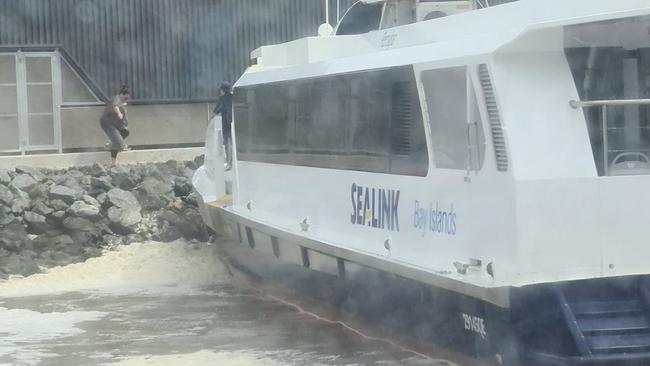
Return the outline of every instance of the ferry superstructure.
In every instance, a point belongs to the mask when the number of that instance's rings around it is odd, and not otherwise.
[[[239,244],[223,245],[234,264],[256,276],[336,306],[347,313],[496,364],[521,365],[650,365],[650,248],[646,226],[650,219],[650,62],[650,1],[528,0],[441,17],[430,8],[441,3],[411,0],[360,1],[348,11],[333,36],[310,37],[257,49],[250,55],[255,62],[234,85],[234,163],[226,183],[219,159],[209,159],[194,179],[207,224]],[[468,2],[447,2],[460,10],[470,6]]]

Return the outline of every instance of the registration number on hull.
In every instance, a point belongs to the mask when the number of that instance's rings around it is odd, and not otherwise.
[[[473,332],[480,335],[482,338],[486,338],[486,334],[485,323],[484,319],[476,316],[473,316],[463,313],[462,316],[464,322],[464,326],[465,330]]]

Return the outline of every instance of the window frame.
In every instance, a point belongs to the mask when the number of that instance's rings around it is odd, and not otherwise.
[[[430,169],[461,172],[465,174],[472,172],[479,173],[485,168],[488,145],[489,144],[485,128],[486,121],[484,109],[486,104],[482,98],[482,91],[475,71],[477,64],[456,64],[441,66],[420,66],[416,71],[418,78],[418,87],[422,96],[423,114],[425,121],[428,143]],[[464,81],[465,101],[464,106],[465,136],[464,143],[466,147],[465,151],[465,167],[459,168],[439,167],[437,163],[434,136],[435,131],[431,122],[431,113],[423,75],[427,72],[440,72],[452,69],[463,69],[465,74]],[[473,140],[476,144],[472,145]]]
[[[235,87],[235,126],[238,160],[343,170],[350,170],[377,173],[426,177],[430,169],[429,154],[421,105],[421,100],[413,65],[377,69],[277,82]],[[289,104],[289,115],[291,119],[287,124],[287,133],[294,134],[287,139],[290,145],[286,154],[276,154],[256,148],[251,133],[264,118],[258,115],[257,103],[247,95],[256,95],[255,88],[274,86],[288,90],[278,94],[291,96],[280,102]],[[410,130],[400,132],[400,143],[413,144],[415,152],[420,153],[397,156],[392,146],[394,132],[392,110],[394,102],[391,98],[393,89],[399,84],[407,84],[406,92],[402,91],[400,108],[407,108],[401,118],[407,118],[406,125]],[[309,131],[310,126],[332,120],[332,116],[323,117],[325,112],[335,108],[342,122],[330,130],[324,129],[325,140],[342,142],[342,146],[338,145],[332,148],[313,148],[300,139],[302,135],[308,136],[319,129]],[[333,93],[331,100],[312,96],[313,105],[309,105],[310,115],[300,110],[303,103],[299,100],[307,93],[299,91],[304,88],[315,90],[324,89],[323,95]],[[371,131],[378,126],[382,127],[378,134],[370,135],[362,130]],[[245,127],[238,123],[239,118],[249,119]],[[374,115],[381,106],[385,108],[382,113]],[[306,133],[298,133],[300,128],[305,127]],[[360,147],[364,142],[368,143],[368,147]],[[375,124],[377,120],[381,121],[379,125]],[[355,141],[359,141],[360,145],[355,145]],[[380,146],[375,151],[374,146]]]

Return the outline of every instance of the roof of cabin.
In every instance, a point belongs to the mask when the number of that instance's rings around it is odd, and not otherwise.
[[[595,2],[591,0],[521,0],[509,4],[466,12],[450,16],[372,32],[364,34],[326,37],[309,37],[281,44],[261,47],[250,55],[255,58],[260,57],[261,69],[283,67],[314,63],[328,60],[372,54],[411,47],[450,42],[469,42],[467,52],[475,54],[477,50],[495,50],[511,42],[526,33],[536,30],[650,14],[650,3],[646,0],[624,0]]]

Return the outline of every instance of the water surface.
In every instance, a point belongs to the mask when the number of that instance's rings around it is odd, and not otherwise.
[[[339,324],[325,322],[238,281],[234,281],[227,268],[219,259],[214,246],[180,241],[172,243],[144,243],[121,247],[84,263],[55,268],[43,274],[0,282],[0,365],[261,365],[383,365],[454,365],[444,359],[425,357],[382,341],[367,338]]]

